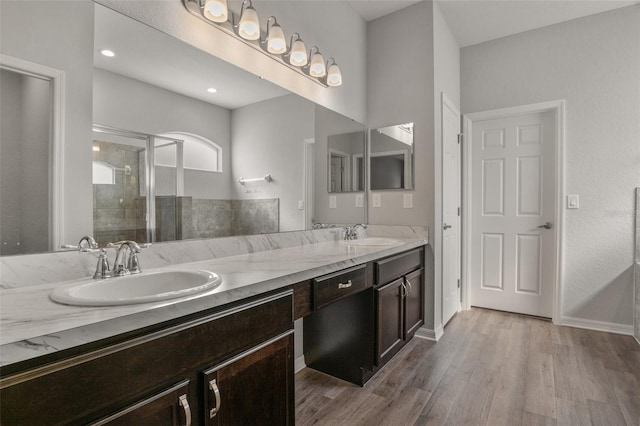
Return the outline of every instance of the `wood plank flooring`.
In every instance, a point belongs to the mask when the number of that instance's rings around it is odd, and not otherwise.
[[[633,337],[557,326],[541,319],[476,308],[457,314],[446,327],[444,337],[437,343],[415,338],[362,388],[350,384],[307,368],[296,375],[296,425],[394,425],[572,425],[640,426],[640,347]]]

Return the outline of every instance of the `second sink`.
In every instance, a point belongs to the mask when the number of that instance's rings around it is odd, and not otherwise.
[[[184,297],[213,289],[221,284],[222,280],[218,275],[212,272],[201,270],[176,270],[172,271],[153,272],[101,280],[88,280],[78,283],[73,283],[55,288],[50,295],[51,300],[59,303],[82,306],[111,306],[135,304],[160,301]]]

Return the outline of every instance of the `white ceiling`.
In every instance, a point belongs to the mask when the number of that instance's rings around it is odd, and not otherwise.
[[[640,2],[636,0],[436,0],[460,47],[463,47],[550,25],[594,14]],[[424,0],[411,1],[405,0],[351,0],[347,2],[368,22],[407,7]]]

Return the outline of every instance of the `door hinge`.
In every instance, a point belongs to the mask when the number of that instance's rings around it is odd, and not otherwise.
[[[462,144],[463,140],[463,133],[461,133],[457,135],[458,137],[458,144]]]
[[[459,207],[457,208],[458,216],[461,216],[461,208]]]
[[[460,279],[458,279],[457,282],[457,288],[459,289],[461,284],[460,281]]]

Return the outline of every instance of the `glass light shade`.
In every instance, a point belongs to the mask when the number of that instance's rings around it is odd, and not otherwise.
[[[309,74],[314,77],[324,77],[326,74],[326,67],[325,63],[324,58],[321,53],[316,53],[312,56],[310,65]]]
[[[297,40],[293,42],[291,48],[290,59],[290,63],[295,66],[301,67],[306,65],[308,60],[306,48],[302,40]]]
[[[255,40],[259,39],[260,35],[260,26],[258,16],[256,10],[252,6],[248,6],[244,11],[240,20],[239,25],[239,35],[243,38],[247,40]]]
[[[209,20],[219,23],[226,22],[228,18],[227,0],[206,0],[204,7],[204,16]]]
[[[269,53],[276,54],[280,54],[285,53],[287,49],[286,42],[283,30],[278,24],[274,24],[269,31],[267,45],[267,49]]]
[[[336,87],[341,85],[342,83],[342,78],[340,69],[338,65],[337,64],[333,64],[329,66],[327,76],[327,84],[332,87]]]

